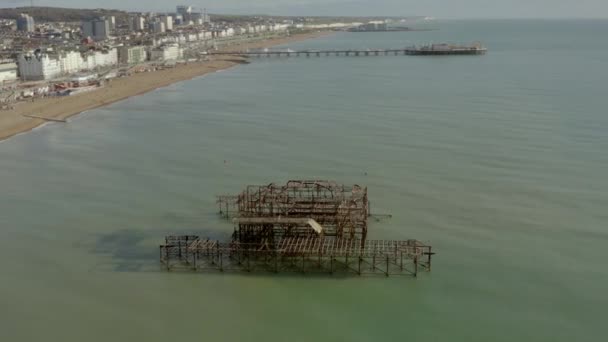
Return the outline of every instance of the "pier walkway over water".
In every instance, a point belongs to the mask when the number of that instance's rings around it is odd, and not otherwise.
[[[245,243],[235,241],[224,243],[195,236],[167,236],[164,245],[160,245],[160,262],[169,270],[189,269],[195,271],[217,271],[221,272],[238,271],[252,272],[257,271],[277,273],[281,272],[310,273],[373,275],[407,275],[416,277],[420,270],[431,271],[431,257],[433,253],[430,246],[416,240],[397,241],[389,240],[370,240],[364,241],[339,238],[307,237],[291,237],[268,240],[265,244]]]
[[[424,47],[421,48],[413,47],[408,48],[390,49],[354,49],[344,50],[271,50],[249,51],[223,51],[209,52],[208,55],[235,55],[247,57],[307,57],[352,56],[356,57],[365,56],[384,56],[415,55],[482,55],[486,53],[487,49],[479,47],[436,48]]]

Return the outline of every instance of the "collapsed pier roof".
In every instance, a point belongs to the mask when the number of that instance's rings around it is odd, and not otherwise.
[[[221,211],[224,205],[226,215],[234,216],[242,238],[266,231],[265,237],[271,229],[274,237],[285,237],[290,236],[303,237],[315,234],[321,234],[327,237],[332,237],[365,241],[367,236],[368,203],[367,188],[356,185],[350,186],[341,185],[331,181],[315,180],[292,180],[283,185],[273,183],[266,185],[251,185],[239,194],[235,196],[219,196],[218,201]]]

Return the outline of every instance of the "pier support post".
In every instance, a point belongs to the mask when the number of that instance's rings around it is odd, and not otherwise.
[[[223,259],[222,254],[220,251],[218,255],[219,259],[219,262],[220,272],[223,272]]]
[[[224,271],[222,269],[222,259],[219,248],[219,241],[217,241],[216,249],[216,253],[215,253],[218,260],[219,268],[220,266],[220,271]]]
[[[178,241],[178,258],[180,262],[183,261],[182,258],[182,252],[181,245],[181,241]]]
[[[389,261],[389,257],[387,254],[386,259],[386,275],[388,278],[389,274],[389,270],[390,268]]]
[[[374,255],[372,257],[372,270],[375,270],[375,265],[376,257],[375,252],[374,250]]]
[[[323,255],[322,251],[320,251],[318,257],[318,265],[321,270],[322,267],[322,255]]]
[[[169,252],[169,248],[167,245],[165,248],[166,263],[166,267],[169,272],[170,269]]]

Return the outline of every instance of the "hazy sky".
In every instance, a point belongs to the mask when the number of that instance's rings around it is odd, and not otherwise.
[[[197,7],[206,7],[211,13],[252,13],[298,15],[389,15],[402,16],[425,15],[443,18],[566,18],[574,17],[608,18],[608,0],[185,0],[181,1],[161,0],[33,0],[36,6],[94,7],[136,10],[170,11],[178,4],[188,4]],[[0,0],[0,7],[12,7],[29,5],[31,0]]]

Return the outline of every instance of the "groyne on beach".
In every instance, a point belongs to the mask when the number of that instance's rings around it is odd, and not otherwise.
[[[28,131],[49,121],[63,121],[72,116],[88,110],[100,107],[157,89],[171,84],[229,68],[245,62],[241,58],[234,56],[223,56],[219,57],[213,57],[206,61],[179,64],[172,68],[150,72],[137,73],[128,77],[114,79],[103,87],[86,93],[64,97],[53,97],[38,99],[31,102],[22,102],[15,105],[13,109],[0,112],[0,140],[6,139],[19,133]],[[234,45],[230,49],[238,48],[239,50],[262,48],[298,41],[320,37],[332,32],[315,32]]]

